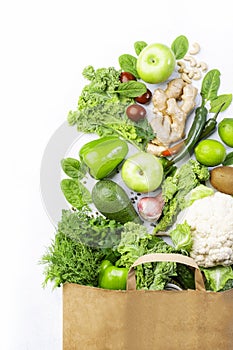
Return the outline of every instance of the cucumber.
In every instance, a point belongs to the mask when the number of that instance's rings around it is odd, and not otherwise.
[[[94,204],[99,212],[109,219],[114,220],[123,224],[127,222],[132,221],[136,223],[141,223],[141,220],[138,215],[134,207],[124,189],[112,180],[105,179],[97,182],[94,186],[92,192],[92,199]]]

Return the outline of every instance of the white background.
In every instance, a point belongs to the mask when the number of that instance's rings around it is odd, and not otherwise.
[[[54,234],[54,229],[45,213],[41,202],[39,181],[40,165],[44,150],[50,138],[57,128],[66,120],[67,112],[75,107],[84,82],[81,75],[82,69],[90,63],[96,67],[118,66],[118,56],[123,53],[134,54],[133,43],[138,40],[143,40],[149,43],[160,42],[170,45],[174,38],[181,34],[187,35],[191,43],[198,40],[202,47],[201,55],[211,68],[218,68],[221,72],[221,93],[233,93],[233,47],[232,43],[233,31],[232,11],[229,7],[230,1],[225,0],[217,1],[150,1],[92,1],[28,0],[14,1],[1,1],[0,10],[0,96],[1,120],[0,124],[1,174],[1,188],[0,192],[1,214],[0,228],[1,288],[0,306],[1,328],[0,348],[6,350],[58,350],[62,348],[62,313],[61,288],[52,292],[50,284],[46,289],[42,289],[43,269],[38,262]],[[232,107],[226,114],[233,117]]]

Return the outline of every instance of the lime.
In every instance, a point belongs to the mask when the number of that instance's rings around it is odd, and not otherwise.
[[[211,139],[207,139],[202,141],[196,146],[194,150],[197,161],[204,165],[209,166],[215,166],[221,164],[224,160],[226,156],[226,150],[222,143],[216,140]]]
[[[233,147],[233,118],[225,118],[219,123],[218,128],[218,132],[221,139],[227,146],[232,147]]]

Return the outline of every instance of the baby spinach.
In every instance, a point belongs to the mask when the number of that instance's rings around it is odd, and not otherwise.
[[[147,43],[143,41],[138,41],[134,43],[134,48],[137,55],[139,55],[142,50],[147,46]]]
[[[233,165],[233,152],[229,152],[231,153],[228,153],[223,163],[222,164],[222,165],[227,166]]]
[[[129,54],[124,54],[120,56],[118,60],[119,60],[119,64],[122,70],[126,72],[128,72],[132,74],[137,78],[139,79],[140,78],[138,74],[136,66],[137,62],[137,58]]]
[[[137,97],[143,95],[145,92],[146,94],[147,89],[146,85],[143,83],[132,80],[127,82],[121,83],[116,91],[122,96],[127,97]]]
[[[74,158],[66,158],[61,160],[61,166],[66,175],[74,179],[81,179],[85,176],[86,172],[85,165],[81,163],[81,162]]]
[[[219,70],[215,69],[211,70],[210,70],[205,76],[202,82],[201,91],[201,95],[204,101],[204,102],[209,101],[211,101],[217,98],[217,94],[220,84],[220,74]]]
[[[230,105],[232,101],[232,94],[223,94],[216,97],[216,98],[210,101],[210,105],[211,107],[210,112],[217,113],[219,110],[221,108],[221,112],[227,109]],[[221,107],[222,106],[222,109]]]
[[[92,202],[90,193],[87,189],[80,181],[72,179],[63,179],[60,184],[61,188],[62,191],[66,199],[73,207],[77,209],[81,209],[88,204]]]
[[[189,43],[187,37],[183,35],[180,35],[174,40],[171,46],[172,51],[173,51],[176,58],[177,59],[181,59],[185,56],[187,52],[189,47]]]

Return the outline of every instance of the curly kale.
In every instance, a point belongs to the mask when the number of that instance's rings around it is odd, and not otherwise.
[[[90,83],[84,87],[78,101],[78,105],[76,111],[70,111],[68,115],[68,123],[71,125],[77,125],[78,131],[89,133],[95,133],[100,136],[113,135],[119,135],[140,149],[145,149],[146,144],[152,139],[154,138],[154,133],[150,125],[146,119],[137,123],[130,120],[126,115],[125,111],[128,106],[134,102],[133,98],[122,96],[116,92],[121,83],[119,77],[121,72],[112,67],[108,68],[100,68],[96,70],[91,66],[89,66],[84,69],[83,73],[84,77],[91,81]]]

